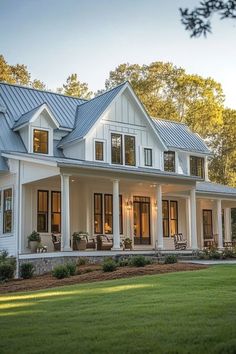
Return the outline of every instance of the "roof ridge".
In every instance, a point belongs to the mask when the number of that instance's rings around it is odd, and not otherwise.
[[[60,96],[71,98],[73,99],[87,101],[82,103],[85,103],[89,101],[89,100],[83,98],[71,96],[60,93],[58,93],[53,91],[38,89],[32,87],[16,84],[9,83],[1,81],[0,80],[0,85],[13,86],[19,88],[30,90],[37,91],[44,93],[47,93]]]
[[[94,100],[101,97],[102,96],[116,89],[121,86],[126,84],[127,83],[129,82],[127,80],[122,83],[108,90],[107,90],[104,92],[96,96],[89,100],[78,105],[78,107],[80,107],[85,104],[88,103],[89,103]]]

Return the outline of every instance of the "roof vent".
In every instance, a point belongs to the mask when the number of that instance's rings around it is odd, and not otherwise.
[[[0,113],[4,113],[4,115],[7,111],[6,107],[0,104]]]

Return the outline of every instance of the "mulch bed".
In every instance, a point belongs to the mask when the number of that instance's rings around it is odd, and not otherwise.
[[[51,288],[61,286],[75,284],[86,283],[109,280],[133,277],[137,276],[159,274],[174,272],[185,271],[192,271],[207,268],[207,266],[198,264],[185,263],[167,264],[161,264],[156,263],[139,268],[135,267],[119,267],[116,271],[108,273],[104,273],[99,265],[90,265],[80,266],[80,274],[72,277],[63,279],[59,279],[53,278],[51,274],[41,275],[43,276],[37,276],[31,279],[24,280],[22,279],[13,280],[2,284],[0,284],[0,294],[12,292],[32,291]]]

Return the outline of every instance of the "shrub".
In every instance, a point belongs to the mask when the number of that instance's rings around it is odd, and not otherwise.
[[[111,259],[107,259],[109,260],[105,260],[102,266],[103,271],[106,272],[111,272],[115,271],[117,267],[117,263],[113,260]]]
[[[216,250],[218,249],[211,249],[209,252],[209,259],[219,259],[221,258],[221,254]]]
[[[135,256],[131,258],[130,263],[132,266],[139,267],[143,267],[147,264],[147,260],[144,256],[140,255],[141,256]]]
[[[32,278],[34,273],[35,269],[34,265],[31,263],[23,263],[22,265],[21,263],[20,270],[20,276],[24,279],[28,279]]]
[[[88,261],[84,258],[79,258],[77,261],[77,265],[80,266],[81,265],[85,265],[87,262]]]
[[[175,255],[167,255],[165,258],[164,263],[167,264],[172,264],[177,263],[177,256]]]
[[[66,278],[70,276],[69,271],[66,265],[60,265],[56,267],[55,267],[52,272],[53,277],[57,277],[55,278],[60,279]]]
[[[222,254],[222,258],[224,259],[229,258],[236,258],[236,252],[234,250],[227,248],[225,248]]]
[[[14,277],[14,266],[10,263],[6,261],[1,263],[0,264],[0,281],[3,281],[11,279]]]
[[[125,258],[121,259],[118,261],[118,266],[121,267],[129,266],[130,264],[130,263],[129,259]]]
[[[7,259],[8,255],[8,251],[6,250],[1,250],[0,253],[0,263],[5,262]]]
[[[72,263],[67,263],[66,266],[70,276],[74,276],[76,273],[76,263],[74,262],[70,262]]]

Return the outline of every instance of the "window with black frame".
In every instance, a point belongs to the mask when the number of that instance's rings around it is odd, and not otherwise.
[[[105,234],[112,234],[113,232],[113,196],[110,194],[105,194],[104,197],[104,230]]]
[[[95,141],[95,159],[98,161],[103,161],[104,159],[104,143],[100,141]]]
[[[169,237],[169,204],[168,200],[163,200],[162,203],[162,211],[163,227],[163,237]]]
[[[135,166],[136,162],[135,155],[135,137],[133,136],[126,135],[124,136],[125,142],[125,164],[131,166]]]
[[[111,160],[113,164],[123,164],[123,159],[122,142],[122,136],[123,135],[119,134],[112,133],[111,136]]]
[[[171,151],[167,151],[165,152],[164,153],[164,171],[171,172],[175,172],[175,152]]]
[[[48,216],[49,196],[49,192],[47,191],[42,190],[38,190],[38,199],[37,218],[37,231],[41,233],[47,233],[48,231]]]
[[[152,149],[150,148],[144,148],[144,165],[150,167],[152,166]]]
[[[100,193],[95,193],[94,196],[94,233],[97,234],[102,234],[103,232],[103,211],[102,194]]]
[[[51,232],[56,233],[61,233],[61,192],[57,191],[52,191],[51,194]]]
[[[3,195],[3,232],[4,234],[12,232],[12,219],[13,215],[12,212],[13,208],[12,201],[12,188],[11,188],[4,190]]]
[[[204,158],[195,156],[190,156],[190,175],[192,176],[201,177],[199,178],[204,178]]]

